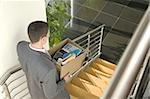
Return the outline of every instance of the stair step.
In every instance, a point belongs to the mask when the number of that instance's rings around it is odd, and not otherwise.
[[[103,93],[101,89],[100,88],[95,86],[91,84],[84,83],[87,88],[88,88],[89,92],[90,93],[98,97],[100,97],[102,94]]]
[[[78,77],[82,82],[90,84],[94,84],[93,83],[87,80],[86,80],[83,78]]]
[[[92,84],[93,83],[88,83],[81,79],[77,77],[74,79],[73,79],[71,83],[83,89],[88,92],[93,94],[94,95],[99,96],[100,94],[101,92],[102,94],[102,90],[98,87]],[[96,90],[96,94],[95,92]]]
[[[93,66],[92,69],[92,70],[97,73],[106,77],[109,78],[113,75],[109,74],[108,74],[99,70],[94,68]]]
[[[67,90],[71,96],[71,99],[99,99],[103,94],[103,93],[108,85],[109,81],[113,74],[116,67],[116,65],[101,59],[98,58],[96,59],[87,67],[82,71],[80,71],[80,73],[72,79],[73,80],[65,85],[67,86],[65,86]]]
[[[92,75],[88,73],[83,71],[83,72],[78,75],[78,77],[85,80],[89,83],[94,85],[102,89],[102,91],[105,90],[106,86],[107,86],[107,82],[104,80],[102,80],[102,79]]]
[[[102,59],[98,58],[93,61],[99,64],[101,64],[111,69],[115,70],[116,66],[116,65],[112,63]]]
[[[111,69],[101,64],[100,64],[93,62],[90,66],[95,68],[99,70],[100,71],[104,72],[104,73],[112,75],[114,71],[114,70]]]
[[[107,77],[98,73],[98,72],[96,72],[96,70],[92,68],[90,68],[88,67],[85,71],[83,71],[78,75],[78,77],[82,78],[82,79],[84,79],[94,84],[94,82],[92,81],[92,79],[90,79],[90,77],[87,74],[90,74],[91,76],[94,76],[96,78],[106,83],[105,83],[107,86],[108,83],[110,78]],[[86,74],[86,73],[88,73]]]
[[[85,72],[89,73],[98,78],[103,79],[107,82],[109,81],[109,78],[106,76],[102,74],[101,74],[95,69],[91,67],[90,68],[86,68],[85,71]]]
[[[81,72],[78,76],[78,77],[87,81],[91,83],[92,83],[91,79],[87,76],[89,75],[86,75],[86,72],[82,71],[84,72]]]
[[[100,77],[98,76],[97,75],[92,67],[89,68],[89,67],[84,70],[84,71],[93,75],[93,76]]]
[[[90,93],[75,85],[70,83],[68,83],[65,87],[71,95],[75,96],[76,97],[79,99],[99,99],[99,97],[94,95]]]
[[[70,82],[73,84],[81,88],[86,91],[88,91],[88,88],[83,84],[85,83],[80,80],[82,79],[80,79],[76,77],[77,78],[75,78]]]
[[[95,74],[107,84],[109,83],[110,78],[108,78],[105,76],[101,75],[97,73]]]
[[[90,79],[94,85],[98,87],[103,91],[106,89],[107,85],[105,82],[104,80],[103,82],[103,80],[96,77],[88,73],[85,74],[90,78]]]

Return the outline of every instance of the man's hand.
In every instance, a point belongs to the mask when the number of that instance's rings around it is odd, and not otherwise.
[[[63,79],[66,81],[64,82],[68,82],[70,78],[70,74],[69,73],[65,75]]]

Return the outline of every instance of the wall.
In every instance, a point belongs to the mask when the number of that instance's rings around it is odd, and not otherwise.
[[[0,77],[10,68],[18,64],[19,63],[17,58],[16,49],[16,45],[18,41],[23,40],[28,40],[27,33],[26,29],[28,25],[31,21],[37,20],[41,20],[46,21],[45,2],[44,0],[0,0]]]

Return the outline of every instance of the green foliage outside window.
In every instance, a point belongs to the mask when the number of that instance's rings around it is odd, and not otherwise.
[[[68,1],[60,0],[53,0],[53,1],[49,3],[46,9],[47,14],[47,18],[49,29],[49,46],[51,47],[57,44],[62,40],[62,36],[66,29],[65,26],[67,22],[70,18],[69,11],[70,5]]]

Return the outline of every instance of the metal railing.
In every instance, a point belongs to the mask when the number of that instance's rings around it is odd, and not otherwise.
[[[147,86],[150,81],[150,50],[149,48],[148,54],[147,54],[143,63],[143,66],[142,66],[140,71],[134,84],[132,87],[132,88],[128,97],[128,99],[142,99],[142,97],[145,97],[144,94]]]
[[[102,98],[103,99],[127,99],[128,96],[132,86],[140,69],[146,54],[150,47],[150,12],[150,7],[149,7],[142,19],[135,32],[129,44],[120,60],[113,77],[112,78],[109,85]]]
[[[96,28],[77,38],[73,40],[75,42],[85,49],[86,49],[87,53],[88,51],[87,55],[87,59],[88,58],[86,62],[87,64],[97,57],[99,57],[101,53],[102,39],[104,28],[105,25],[101,25]]]
[[[77,74],[83,69],[91,62],[96,58],[100,56],[102,52],[101,51],[103,35],[105,25],[103,25],[105,24],[101,25],[94,29],[88,32],[83,35],[78,37],[73,40],[75,42],[86,50],[84,51],[87,51],[87,58],[83,63],[82,67],[71,75],[69,76],[71,77],[75,76]]]

